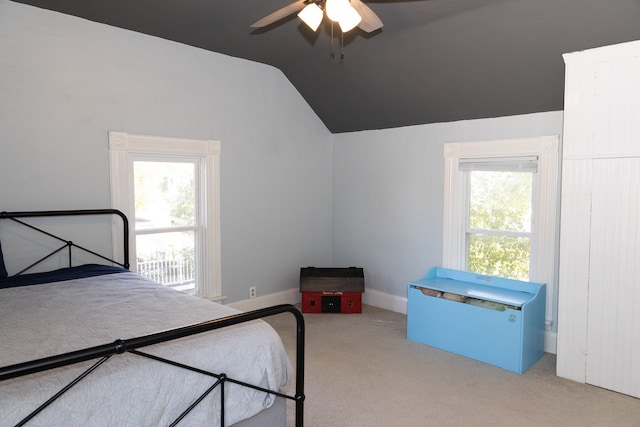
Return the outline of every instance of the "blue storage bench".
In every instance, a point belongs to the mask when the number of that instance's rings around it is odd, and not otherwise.
[[[522,374],[542,356],[544,351],[546,285],[502,278],[461,271],[433,267],[423,279],[408,284],[407,334],[408,339],[468,357]]]

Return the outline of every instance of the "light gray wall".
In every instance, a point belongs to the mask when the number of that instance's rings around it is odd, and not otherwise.
[[[109,206],[108,130],[175,137],[217,139],[222,141],[222,242],[223,290],[230,302],[248,298],[248,286],[257,285],[259,296],[298,287],[299,266],[364,266],[367,288],[402,297],[406,294],[406,282],[421,277],[429,267],[442,263],[443,144],[447,142],[562,134],[562,112],[558,112],[331,135],[288,81],[274,68],[241,60],[19,4],[0,0],[0,210],[92,208]]]
[[[110,207],[108,131],[187,138],[216,139],[221,141],[221,175],[222,279],[223,292],[230,302],[248,298],[248,286],[257,286],[258,296],[297,287],[300,266],[330,263],[331,239],[331,190],[332,135],[278,69],[16,3],[0,0],[0,211],[96,208]],[[11,247],[3,247],[10,262]]]
[[[366,289],[371,289],[400,297],[406,297],[406,288],[409,281],[421,278],[430,267],[442,265],[442,246],[444,175],[443,144],[449,142],[472,141],[553,135],[562,135],[562,111],[537,114],[417,126],[342,134],[335,135],[333,189],[333,266],[356,266],[364,268]]]

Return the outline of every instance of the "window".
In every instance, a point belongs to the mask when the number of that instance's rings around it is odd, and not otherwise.
[[[531,252],[531,244],[534,232],[533,221],[534,210],[533,203],[537,169],[537,157],[532,156],[528,158],[482,159],[460,159],[459,164],[463,189],[465,241],[465,270],[478,273],[528,281],[532,261]]]
[[[154,157],[132,156],[133,168],[134,215],[135,221],[134,230],[136,245],[136,265],[138,273],[163,284],[183,291],[196,292],[196,250],[202,229],[199,198],[195,197],[200,185],[197,178],[200,174],[198,159],[176,159],[172,161],[158,161]]]
[[[218,141],[190,140],[133,135],[117,132],[110,132],[110,144],[112,203],[114,207],[123,211],[130,220],[130,248],[136,259],[131,264],[134,271],[173,288],[202,296],[213,298],[220,296],[219,193],[219,145]]]
[[[541,137],[508,140],[456,143],[447,143],[444,148],[445,168],[443,257],[443,267],[547,284],[547,319],[552,319],[553,296],[555,292],[555,275],[558,150],[558,137]]]

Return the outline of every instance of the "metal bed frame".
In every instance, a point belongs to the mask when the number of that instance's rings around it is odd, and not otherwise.
[[[220,426],[225,426],[225,417],[224,400],[225,383],[229,382],[291,400],[295,402],[295,422],[297,427],[303,427],[304,393],[304,351],[305,325],[302,313],[291,304],[283,304],[191,325],[127,340],[121,340],[80,350],[0,368],[0,382],[5,380],[94,359],[98,359],[95,363],[22,420],[17,426],[24,425],[114,355],[129,353],[148,358],[211,377],[215,380],[210,387],[193,401],[170,425],[175,426],[209,394],[219,387],[221,408],[220,413]],[[203,370],[145,353],[137,349],[148,346],[271,316],[287,312],[291,313],[295,318],[297,326],[296,331],[296,378],[295,395],[289,395],[243,382],[230,377],[223,373],[215,373]],[[122,212],[114,209],[98,209],[96,210],[71,210],[24,212],[0,212],[0,219],[9,219],[64,243],[64,245],[17,273],[21,274],[55,254],[67,248],[69,252],[69,267],[72,267],[72,248],[78,249],[125,268],[129,269],[129,240],[128,219]],[[118,216],[123,220],[124,262],[118,262],[18,219],[30,217],[77,216],[99,215]]]

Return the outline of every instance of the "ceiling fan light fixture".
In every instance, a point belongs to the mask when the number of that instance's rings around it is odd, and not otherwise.
[[[321,8],[315,3],[309,3],[297,16],[308,26],[315,32],[319,26],[322,21],[324,14]]]
[[[331,20],[335,22],[339,22],[345,12],[345,10],[352,7],[349,0],[326,0],[325,6],[325,10],[327,15]]]
[[[349,5],[349,7],[344,9],[341,17],[339,21],[338,20],[342,32],[346,33],[354,28],[361,22],[362,18],[358,12],[354,8]]]

